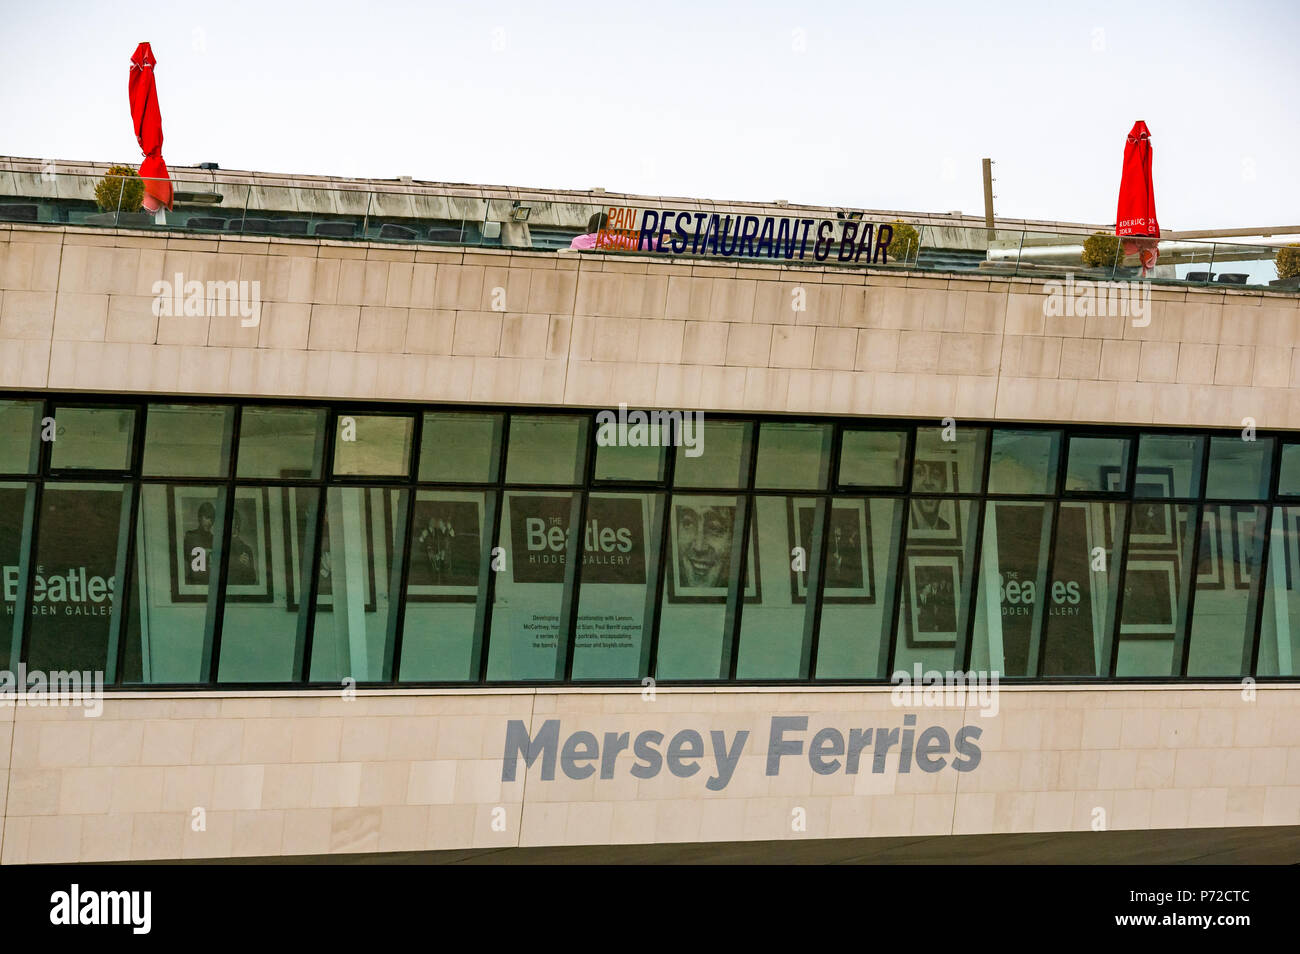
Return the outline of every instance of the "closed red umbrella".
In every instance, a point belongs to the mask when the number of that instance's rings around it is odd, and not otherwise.
[[[1137,121],[1128,135],[1124,151],[1122,175],[1116,221],[1116,235],[1125,239],[1124,246],[1126,253],[1140,252],[1144,274],[1155,265],[1160,230],[1156,214],[1152,178],[1152,153],[1149,131],[1144,121]]]
[[[132,56],[129,78],[129,95],[132,118],[137,139],[145,157],[139,169],[140,176],[146,180],[144,204],[151,212],[163,207],[172,209],[173,196],[167,168],[161,154],[163,139],[154,72],[156,61],[148,42],[141,42]]]

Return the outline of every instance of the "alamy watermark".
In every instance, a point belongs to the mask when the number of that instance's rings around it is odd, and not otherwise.
[[[96,718],[102,715],[104,696],[104,671],[55,671],[29,670],[24,663],[20,663],[17,672],[0,669],[0,707],[38,708],[79,706],[85,709],[84,718]]]
[[[1047,281],[1044,287],[1045,297],[1042,313],[1047,317],[1132,317],[1133,327],[1147,327],[1151,320],[1151,283],[1146,281],[1075,281],[1073,274],[1067,274],[1066,281]]]
[[[999,710],[998,695],[999,675],[997,671],[941,672],[934,670],[923,671],[921,662],[916,662],[911,673],[900,669],[892,675],[891,701],[893,705],[903,707],[978,707],[982,716],[995,717]]]
[[[700,411],[628,410],[626,403],[619,403],[618,411],[602,410],[596,414],[598,446],[624,446],[639,447],[682,446],[686,457],[702,456],[704,448],[704,413]]]
[[[152,310],[155,317],[216,317],[239,316],[243,327],[256,327],[260,322],[262,301],[259,281],[209,281],[205,283],[197,280],[184,281],[182,273],[176,273],[174,282],[163,279],[154,282],[152,288],[154,298]]]

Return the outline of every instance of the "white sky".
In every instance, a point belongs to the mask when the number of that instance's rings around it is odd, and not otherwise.
[[[141,39],[154,45],[167,160],[174,166],[214,160],[226,168],[568,188],[589,188],[725,199],[786,200],[870,208],[982,214],[980,158],[993,157],[998,215],[1106,223],[1113,222],[1125,133],[1140,118],[1152,129],[1157,210],[1163,229],[1300,225],[1300,4],[1295,0],[1210,2],[902,2],[776,3],[769,0],[505,3],[175,2],[65,3],[54,0],[0,0],[0,155],[139,163],[127,100],[128,57]]]

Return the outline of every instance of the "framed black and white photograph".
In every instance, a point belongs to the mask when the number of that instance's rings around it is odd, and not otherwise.
[[[365,538],[365,572],[362,579],[365,612],[376,611],[375,582],[376,542],[384,544],[387,564],[391,569],[391,505],[387,492],[359,487]],[[295,613],[299,607],[298,582],[302,577],[299,541],[311,538],[316,527],[308,521],[311,492],[299,493],[297,487],[283,487],[283,499],[285,559],[287,570],[287,609]],[[333,553],[331,543],[331,510],[326,506],[320,544],[316,609],[329,612],[333,609]],[[373,513],[377,501],[383,509],[384,531],[379,541],[376,540]],[[344,505],[356,505],[350,489],[345,491]],[[321,505],[325,507],[325,498],[321,497]]]
[[[478,580],[482,550],[484,512],[482,492],[437,491],[435,496],[420,492],[415,501],[409,555],[410,562],[407,581],[407,600],[427,602],[475,602],[478,594]]]
[[[908,535],[909,540],[923,541],[927,544],[961,544],[961,522],[959,500],[934,497],[913,497],[911,502]],[[917,459],[913,465],[913,493],[918,494],[951,494],[959,487],[957,461]]]
[[[731,557],[735,535],[743,531],[737,523],[738,510],[735,497],[712,497],[687,496],[673,498],[670,516],[670,544],[668,558],[668,601],[672,603],[725,603],[731,574]],[[748,566],[745,574],[743,599],[747,602],[760,602],[758,553],[751,533],[748,550]]]
[[[955,646],[960,612],[958,602],[961,592],[962,557],[958,552],[921,552],[911,551],[907,554],[906,593],[907,645],[911,648],[950,648]]]
[[[218,569],[214,563],[216,538],[221,532],[217,502],[220,491],[216,488],[169,485],[167,489],[171,595],[172,603],[203,602],[208,599],[209,582]],[[235,493],[225,597],[232,602],[271,602],[274,598],[271,564],[269,497],[266,488],[238,488]]]
[[[826,544],[825,584],[823,590],[823,603],[875,603],[873,553],[868,502],[863,499],[836,500],[831,510],[829,534]],[[790,548],[804,548],[806,566],[812,566],[813,524],[816,511],[816,501],[791,498],[787,501]],[[807,571],[791,569],[792,602],[803,605],[807,598]]]
[[[1173,639],[1175,635],[1179,589],[1178,562],[1174,554],[1132,554],[1127,563],[1124,583],[1123,606],[1120,633],[1121,638],[1154,639]]]

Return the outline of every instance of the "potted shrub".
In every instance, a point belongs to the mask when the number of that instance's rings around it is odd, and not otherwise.
[[[1096,232],[1084,240],[1082,255],[1082,264],[1087,267],[1110,270],[1118,264],[1122,264],[1123,259],[1120,249],[1120,237],[1100,232]]]
[[[890,224],[893,230],[887,254],[889,259],[899,264],[915,263],[919,247],[919,234],[913,226],[900,221],[896,221]]]
[[[1278,279],[1270,282],[1270,286],[1285,288],[1300,288],[1300,243],[1291,243],[1278,249],[1275,262]]]
[[[141,213],[144,194],[144,183],[135,170],[125,165],[113,165],[95,186],[94,193],[96,203],[102,214],[88,216],[87,222],[92,224],[109,225],[152,225],[155,218],[148,213]]]

